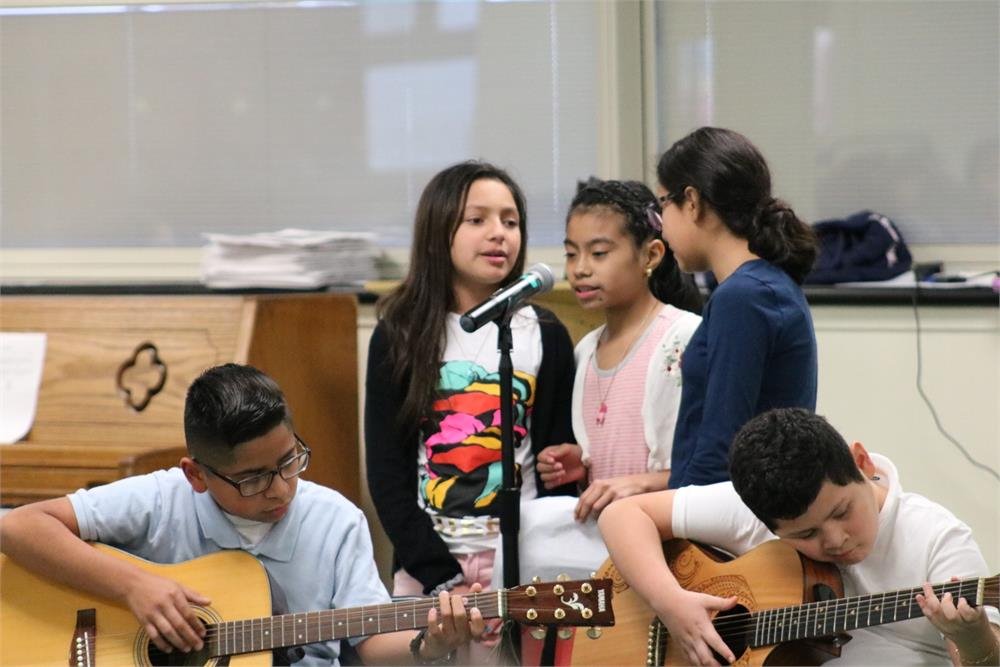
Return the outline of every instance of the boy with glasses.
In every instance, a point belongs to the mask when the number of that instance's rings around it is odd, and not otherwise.
[[[211,602],[195,590],[89,547],[83,540],[103,542],[150,561],[163,564],[181,562],[224,549],[243,549],[257,558],[286,597],[289,613],[380,604],[390,600],[376,570],[366,521],[360,510],[335,491],[297,478],[308,466],[311,450],[292,430],[291,418],[283,395],[274,381],[253,367],[228,364],[207,370],[190,387],[185,404],[184,425],[188,454],[177,467],[17,508],[0,520],[0,549],[11,558],[47,578],[126,604],[155,644],[164,651],[201,649],[205,631],[190,605],[207,605]],[[431,609],[427,633],[401,632],[351,640],[363,661],[375,664],[427,662],[447,656],[453,648],[482,633],[485,625],[477,609],[467,614],[460,596],[440,595],[441,613]],[[301,664],[338,664],[339,641],[307,645]]]

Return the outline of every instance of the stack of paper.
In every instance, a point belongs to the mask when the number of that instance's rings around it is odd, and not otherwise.
[[[202,281],[209,287],[223,289],[252,288],[315,288],[336,284],[357,284],[377,278],[375,263],[378,254],[374,234],[364,233],[286,229],[275,232],[240,235],[205,233],[208,244],[204,250],[202,262]]]

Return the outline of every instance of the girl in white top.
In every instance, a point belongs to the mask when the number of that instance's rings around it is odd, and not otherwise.
[[[667,488],[673,432],[681,395],[681,354],[701,319],[691,311],[700,311],[701,299],[691,278],[681,274],[671,252],[661,239],[661,223],[657,198],[645,185],[632,181],[601,181],[592,179],[580,187],[568,214],[565,242],[567,277],[583,309],[603,309],[607,322],[584,337],[575,349],[577,367],[573,393],[573,431],[579,445],[553,445],[543,450],[536,459],[542,482],[549,488],[577,481],[584,489],[574,510],[578,522],[597,515],[612,501],[639,493]]]

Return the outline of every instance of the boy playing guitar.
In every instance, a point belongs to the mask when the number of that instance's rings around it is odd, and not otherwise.
[[[712,623],[712,616],[736,606],[737,598],[723,598],[683,589],[667,564],[659,543],[674,538],[684,538],[716,546],[737,556],[777,537],[811,559],[834,564],[840,571],[848,597],[916,586],[921,582],[987,575],[985,561],[967,526],[941,506],[918,495],[903,492],[894,465],[884,457],[868,453],[859,441],[849,445],[823,418],[801,409],[781,409],[765,413],[748,422],[735,438],[731,456],[731,482],[652,493],[624,499],[607,507],[598,522],[615,566],[629,585],[650,604],[689,664],[710,665],[738,660]],[[947,592],[939,598],[928,583],[914,598],[924,617],[852,631],[853,639],[842,648],[841,664],[941,664],[950,659],[954,665],[997,665],[1000,660],[1000,616],[995,608],[970,606],[970,600]]]
[[[207,370],[191,386],[186,397],[184,422],[188,453],[175,468],[16,508],[0,521],[0,544],[5,555],[43,577],[128,606],[154,645],[165,652],[200,650],[205,642],[205,628],[192,606],[211,604],[202,593],[85,544],[84,540],[104,542],[155,563],[176,563],[227,549],[243,549],[259,559],[286,597],[289,612],[385,604],[390,600],[375,568],[366,520],[360,510],[335,491],[298,478],[307,466],[312,451],[293,431],[290,413],[277,383],[253,367],[229,364]],[[441,593],[438,608],[432,607],[425,614],[428,630],[396,632],[351,640],[363,661],[376,664],[427,664],[448,656],[454,648],[482,634],[485,626],[478,609],[466,610],[461,596]],[[341,646],[337,640],[308,644],[301,664],[337,664]]]

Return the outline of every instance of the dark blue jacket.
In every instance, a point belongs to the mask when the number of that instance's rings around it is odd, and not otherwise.
[[[729,452],[734,435],[751,418],[772,408],[797,407],[815,410],[817,387],[817,348],[810,311],[801,289],[783,270],[763,259],[745,262],[715,289],[704,308],[702,321],[686,347],[681,362],[683,387],[673,447],[669,485],[673,489],[692,484],[705,485],[729,479]]]
[[[828,284],[846,282],[889,280],[911,269],[912,257],[896,226],[886,216],[870,211],[862,211],[843,219],[824,220],[813,225],[819,241],[819,254],[813,270],[805,279],[806,284]]]

